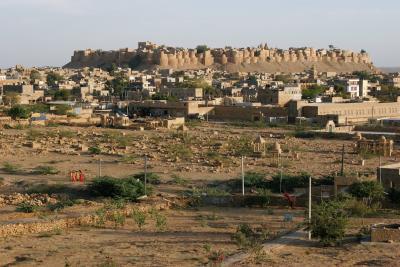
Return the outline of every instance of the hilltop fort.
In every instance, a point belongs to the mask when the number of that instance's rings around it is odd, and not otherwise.
[[[90,49],[75,51],[69,63],[63,67],[68,68],[95,67],[106,67],[114,64],[118,66],[130,66],[138,69],[157,68],[170,68],[179,70],[209,68],[224,70],[231,72],[240,71],[279,72],[300,72],[315,66],[322,71],[349,72],[360,70],[374,70],[370,56],[365,51],[355,52],[335,48],[331,46],[329,49],[316,49],[309,47],[283,49],[269,48],[265,43],[257,47],[237,48],[228,47],[211,49],[206,46],[199,46],[195,49],[191,49],[176,47],[170,47],[163,45],[159,45],[149,42],[139,42],[137,49],[126,48],[117,50],[110,51],[94,50]]]

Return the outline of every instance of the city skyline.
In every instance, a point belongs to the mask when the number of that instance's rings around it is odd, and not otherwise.
[[[241,47],[254,46],[266,42],[269,46],[282,48],[310,46],[317,48],[326,48],[331,44],[343,49],[358,51],[365,49],[370,55],[376,66],[400,66],[400,54],[397,50],[400,44],[400,40],[394,36],[389,42],[387,36],[393,36],[400,20],[396,15],[400,3],[392,0],[386,0],[384,5],[376,8],[376,2],[355,0],[350,3],[342,0],[336,1],[334,6],[312,0],[275,2],[271,1],[220,1],[216,3],[206,0],[201,3],[191,1],[174,1],[170,2],[158,1],[153,2],[120,0],[111,2],[87,0],[80,1],[72,0],[3,0],[0,4],[4,14],[0,19],[1,25],[11,25],[3,28],[2,48],[0,52],[0,67],[9,67],[19,64],[27,66],[62,66],[69,61],[73,51],[88,48],[109,50],[127,47],[136,48],[137,42],[147,40],[160,44],[185,47],[194,47],[200,44],[206,44],[211,47],[222,47],[226,46]]]

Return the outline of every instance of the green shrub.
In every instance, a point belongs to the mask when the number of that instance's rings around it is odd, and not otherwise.
[[[66,200],[59,201],[56,203],[47,205],[47,208],[51,211],[60,211],[64,209],[65,207],[69,207],[74,205],[75,204],[74,201],[68,199]]]
[[[240,224],[237,228],[236,232],[231,236],[231,239],[236,242],[237,245],[242,249],[252,249],[258,247],[268,236],[270,234],[262,230],[261,232],[257,231],[250,226],[249,224],[245,223],[244,224]]]
[[[138,210],[134,210],[133,214],[132,212],[132,217],[140,230],[142,230],[143,227],[146,223],[147,214],[145,212]]]
[[[375,181],[364,181],[360,182],[357,182],[352,184],[349,188],[349,193],[353,196],[360,199],[364,199],[366,200],[368,205],[370,205],[374,202],[381,201],[384,197],[384,191],[383,186],[379,183]]]
[[[250,171],[251,172],[246,172],[244,176],[244,184],[245,188],[263,188],[267,187],[268,183],[266,179],[264,174],[256,172]],[[236,189],[242,188],[242,179],[241,177],[237,179],[236,179],[232,185],[234,189],[238,190]]]
[[[311,139],[315,138],[315,134],[314,132],[302,131],[295,131],[294,136],[294,137],[298,138]]]
[[[253,153],[252,143],[252,139],[250,137],[246,136],[241,136],[239,140],[235,140],[230,142],[229,145],[229,151],[232,151],[233,155],[238,156],[251,156]]]
[[[116,199],[125,199],[131,201],[136,201],[138,197],[143,196],[144,194],[144,184],[136,179],[132,178],[117,179],[112,177],[105,176],[103,177],[97,177],[89,184],[88,189],[90,193],[96,196],[109,197]]]
[[[247,206],[251,207],[254,206],[267,207],[268,203],[269,205],[271,201],[271,199],[270,195],[268,191],[263,190],[262,192],[257,195],[249,195],[244,198],[244,205]]]
[[[125,225],[126,217],[124,213],[123,212],[114,210],[109,216],[109,220],[114,223],[114,227],[115,229],[119,227],[119,226],[121,227]]]
[[[170,157],[174,158],[185,159],[183,160],[188,160],[192,157],[193,153],[190,147],[190,146],[183,144],[175,144],[170,146],[169,151]]]
[[[100,148],[96,146],[92,146],[94,147],[89,147],[88,151],[89,151],[90,154],[95,154],[97,155],[102,153],[100,152],[102,152]]]
[[[19,204],[18,203],[16,210],[16,211],[21,212],[27,213],[31,213],[35,212],[38,208],[38,206],[33,205],[27,202],[23,202]]]
[[[59,173],[60,171],[55,168],[56,167],[50,166],[39,166],[35,168],[34,168],[32,172],[33,174],[46,175],[54,175]]]
[[[155,221],[155,225],[158,231],[163,231],[165,230],[167,225],[167,221],[166,216],[165,216],[157,211],[155,210],[154,209],[151,213],[151,215]]]
[[[344,207],[350,216],[363,217],[370,213],[372,211],[371,209],[368,205],[363,202],[353,198],[349,199],[347,199],[344,203]]]
[[[339,243],[343,239],[345,232],[345,228],[347,224],[348,218],[342,202],[334,201],[327,202],[322,202],[318,205],[314,205],[312,216],[311,225],[310,225],[313,236],[319,239],[322,244],[326,245],[330,245]]]
[[[175,174],[172,175],[172,180],[174,184],[182,185],[186,185],[188,182],[187,180]]]
[[[146,179],[148,184],[152,184],[156,185],[161,183],[160,176],[154,173],[150,172],[146,174]],[[145,179],[145,173],[143,172],[141,173],[135,174],[132,176],[130,176],[134,179],[137,179],[143,183],[144,183]]]
[[[302,173],[298,175],[293,175],[283,174],[282,177],[282,182],[281,184],[283,193],[284,192],[293,192],[294,188],[298,188],[307,187],[309,182],[309,179],[310,175],[306,173]],[[278,175],[273,176],[271,181],[268,186],[273,192],[279,192],[280,186],[281,174],[276,174]]]
[[[29,110],[22,106],[18,105],[13,107],[8,111],[8,115],[14,119],[27,119],[30,117],[30,113]]]

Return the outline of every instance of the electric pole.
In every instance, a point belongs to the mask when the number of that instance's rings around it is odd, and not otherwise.
[[[242,184],[242,194],[244,197],[245,192],[244,179],[244,158],[242,155],[241,162],[241,168]]]
[[[381,156],[379,156],[379,183],[382,184],[381,168]]]
[[[308,218],[309,228],[308,235],[308,239],[311,240],[311,211],[312,195],[312,188],[311,181],[312,183],[311,176],[309,176],[309,195],[308,212]]]
[[[344,156],[345,148],[343,143],[342,150],[341,165],[341,175],[343,178],[344,174]]]
[[[101,169],[101,162],[102,162],[101,158],[99,158],[98,165],[98,177],[101,177],[102,176]]]
[[[147,155],[145,155],[144,164],[144,191],[146,197],[147,195]]]

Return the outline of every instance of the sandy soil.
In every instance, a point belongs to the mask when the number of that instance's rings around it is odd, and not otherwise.
[[[230,239],[239,223],[248,223],[254,227],[262,225],[273,234],[289,229],[303,220],[303,211],[299,210],[294,213],[294,222],[290,223],[283,222],[283,214],[289,210],[274,210],[274,215],[268,215],[264,209],[229,208],[201,208],[197,210],[171,210],[163,212],[167,219],[167,227],[165,231],[160,232],[154,227],[154,223],[150,218],[143,229],[139,230],[132,219],[128,219],[124,227],[116,229],[110,228],[77,228],[46,235],[40,234],[22,237],[15,237],[0,241],[0,265],[15,264],[19,266],[30,266],[34,265],[47,266],[63,266],[68,263],[72,266],[101,266],[101,264],[111,264],[106,266],[198,266],[209,262],[208,258],[213,251],[223,251],[225,255],[233,254],[238,251],[236,244]]]
[[[143,171],[143,155],[149,155],[149,170],[160,175],[162,184],[155,186],[155,192],[172,196],[180,196],[182,192],[194,186],[201,186],[214,181],[223,181],[238,177],[240,173],[240,158],[232,152],[238,147],[241,139],[252,140],[261,135],[266,139],[268,148],[278,141],[284,151],[283,162],[285,173],[297,174],[305,171],[316,177],[329,175],[340,170],[341,148],[345,144],[345,172],[354,174],[358,173],[366,179],[376,179],[377,158],[367,158],[364,166],[360,165],[361,156],[353,153],[353,141],[313,139],[298,139],[290,136],[291,131],[283,129],[264,129],[235,127],[221,124],[193,128],[186,134],[165,130],[140,132],[138,131],[64,127],[17,130],[2,130],[0,134],[0,168],[7,162],[19,167],[13,174],[4,168],[0,169],[3,184],[0,188],[0,193],[9,193],[16,190],[28,189],[40,183],[48,183],[72,186],[77,189],[84,188],[83,184],[71,184],[69,177],[70,170],[84,170],[88,182],[99,174],[99,159],[102,159],[101,174],[117,177],[122,177]],[[167,229],[161,233],[156,228],[153,221],[149,221],[143,230],[139,230],[130,217],[124,226],[117,229],[108,226],[104,228],[76,228],[49,233],[7,238],[0,241],[0,265],[37,266],[196,266],[207,264],[211,253],[221,251],[226,255],[238,252],[238,246],[230,239],[238,224],[247,222],[252,225],[265,228],[272,233],[290,229],[303,220],[304,210],[295,211],[295,224],[283,223],[284,209],[276,209],[272,215],[263,209],[203,207],[197,210],[191,209],[171,210],[163,212],[167,219]],[[293,245],[279,252],[263,255],[261,262],[253,258],[245,266],[259,265],[272,266],[315,266],[323,264],[329,266],[396,266],[399,257],[399,247],[369,246],[352,243],[340,248],[323,248],[315,244],[304,246]],[[268,156],[264,158],[246,157],[245,171],[263,171],[269,177],[279,172],[275,158]],[[0,207],[0,224],[16,220],[37,218],[37,214],[29,215],[15,212],[15,206]],[[34,168],[41,165],[52,166],[60,172],[53,175],[32,174]],[[354,224],[349,231],[356,233],[361,225],[382,222],[383,218],[370,218]],[[103,152],[100,156],[79,150],[79,145],[100,147]],[[67,208],[65,212],[83,212],[96,209],[96,205],[90,207],[78,206]],[[174,174],[186,179],[188,183],[181,185],[171,182]],[[272,132],[287,135],[283,139],[269,137]],[[396,158],[382,158],[383,163],[395,162]],[[299,160],[289,156],[294,152],[299,153]],[[31,142],[39,144],[39,148],[31,148]]]

